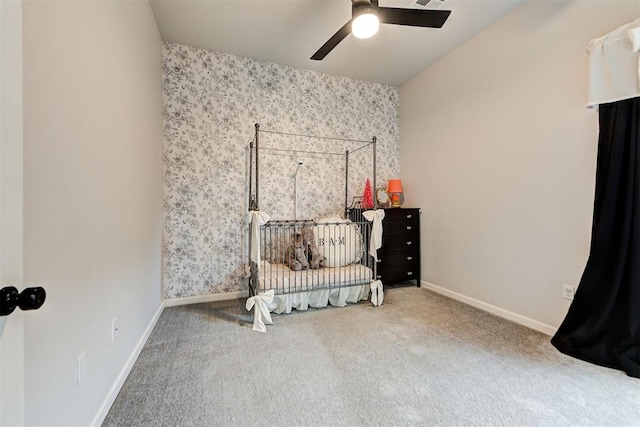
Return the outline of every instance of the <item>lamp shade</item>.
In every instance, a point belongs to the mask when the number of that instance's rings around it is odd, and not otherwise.
[[[402,193],[403,191],[402,184],[400,179],[393,179],[388,181],[388,185],[387,192],[390,193]]]
[[[403,191],[402,184],[400,179],[393,179],[388,181],[388,185],[387,190],[389,196],[391,207],[398,208],[404,203],[404,196]]]

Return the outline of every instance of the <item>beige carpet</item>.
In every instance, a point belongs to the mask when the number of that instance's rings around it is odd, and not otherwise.
[[[264,335],[251,330],[252,315],[244,311],[244,300],[166,308],[103,424],[107,426],[302,425],[442,425],[499,426],[534,425],[640,425],[640,382],[621,373],[569,358],[553,349],[547,336],[420,288],[399,287],[386,289],[385,304],[375,309],[368,302],[342,308],[327,308],[274,316],[274,323]]]

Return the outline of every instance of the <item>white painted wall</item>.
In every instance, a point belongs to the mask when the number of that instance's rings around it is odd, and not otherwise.
[[[22,238],[23,234],[22,183],[23,166],[22,155],[23,142],[22,55],[22,0],[5,0],[0,2],[0,288],[13,285],[22,291],[23,279],[23,251]],[[0,316],[0,426],[24,425],[24,316],[20,309],[8,316]]]
[[[640,3],[636,0],[537,1],[530,0],[401,87],[401,167],[407,206],[422,207],[422,249],[423,279],[448,291],[506,310],[554,329],[564,319],[569,303],[561,298],[562,283],[578,285],[588,255],[592,211],[598,130],[597,113],[586,109],[587,67],[586,47],[588,42],[640,16]]]
[[[97,420],[110,391],[161,305],[162,139],[161,39],[148,1],[27,1],[24,5],[23,35],[24,41],[24,215],[25,279],[28,284],[42,284],[48,292],[48,299],[38,316],[25,316],[26,422],[30,425],[86,425]],[[86,351],[87,374],[83,382],[76,386],[76,359]],[[116,342],[111,343],[111,320],[119,317],[120,330]]]

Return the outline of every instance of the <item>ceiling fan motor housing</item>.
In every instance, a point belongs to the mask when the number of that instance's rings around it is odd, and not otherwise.
[[[378,12],[378,4],[377,0],[371,0],[373,1],[365,0],[352,0],[352,20],[359,16],[366,13],[371,13],[377,16]]]

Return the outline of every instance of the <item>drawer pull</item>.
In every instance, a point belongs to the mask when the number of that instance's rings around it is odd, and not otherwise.
[[[410,270],[408,273],[407,271],[407,275],[410,276],[413,274]]]
[[[411,230],[412,228],[412,226],[406,226],[407,231],[408,230]]]
[[[407,245],[411,245],[413,243],[411,241],[407,241]]]
[[[406,217],[408,219],[412,218],[412,214],[407,214]]]
[[[407,260],[409,261],[413,259],[413,257],[411,256],[407,256]]]

